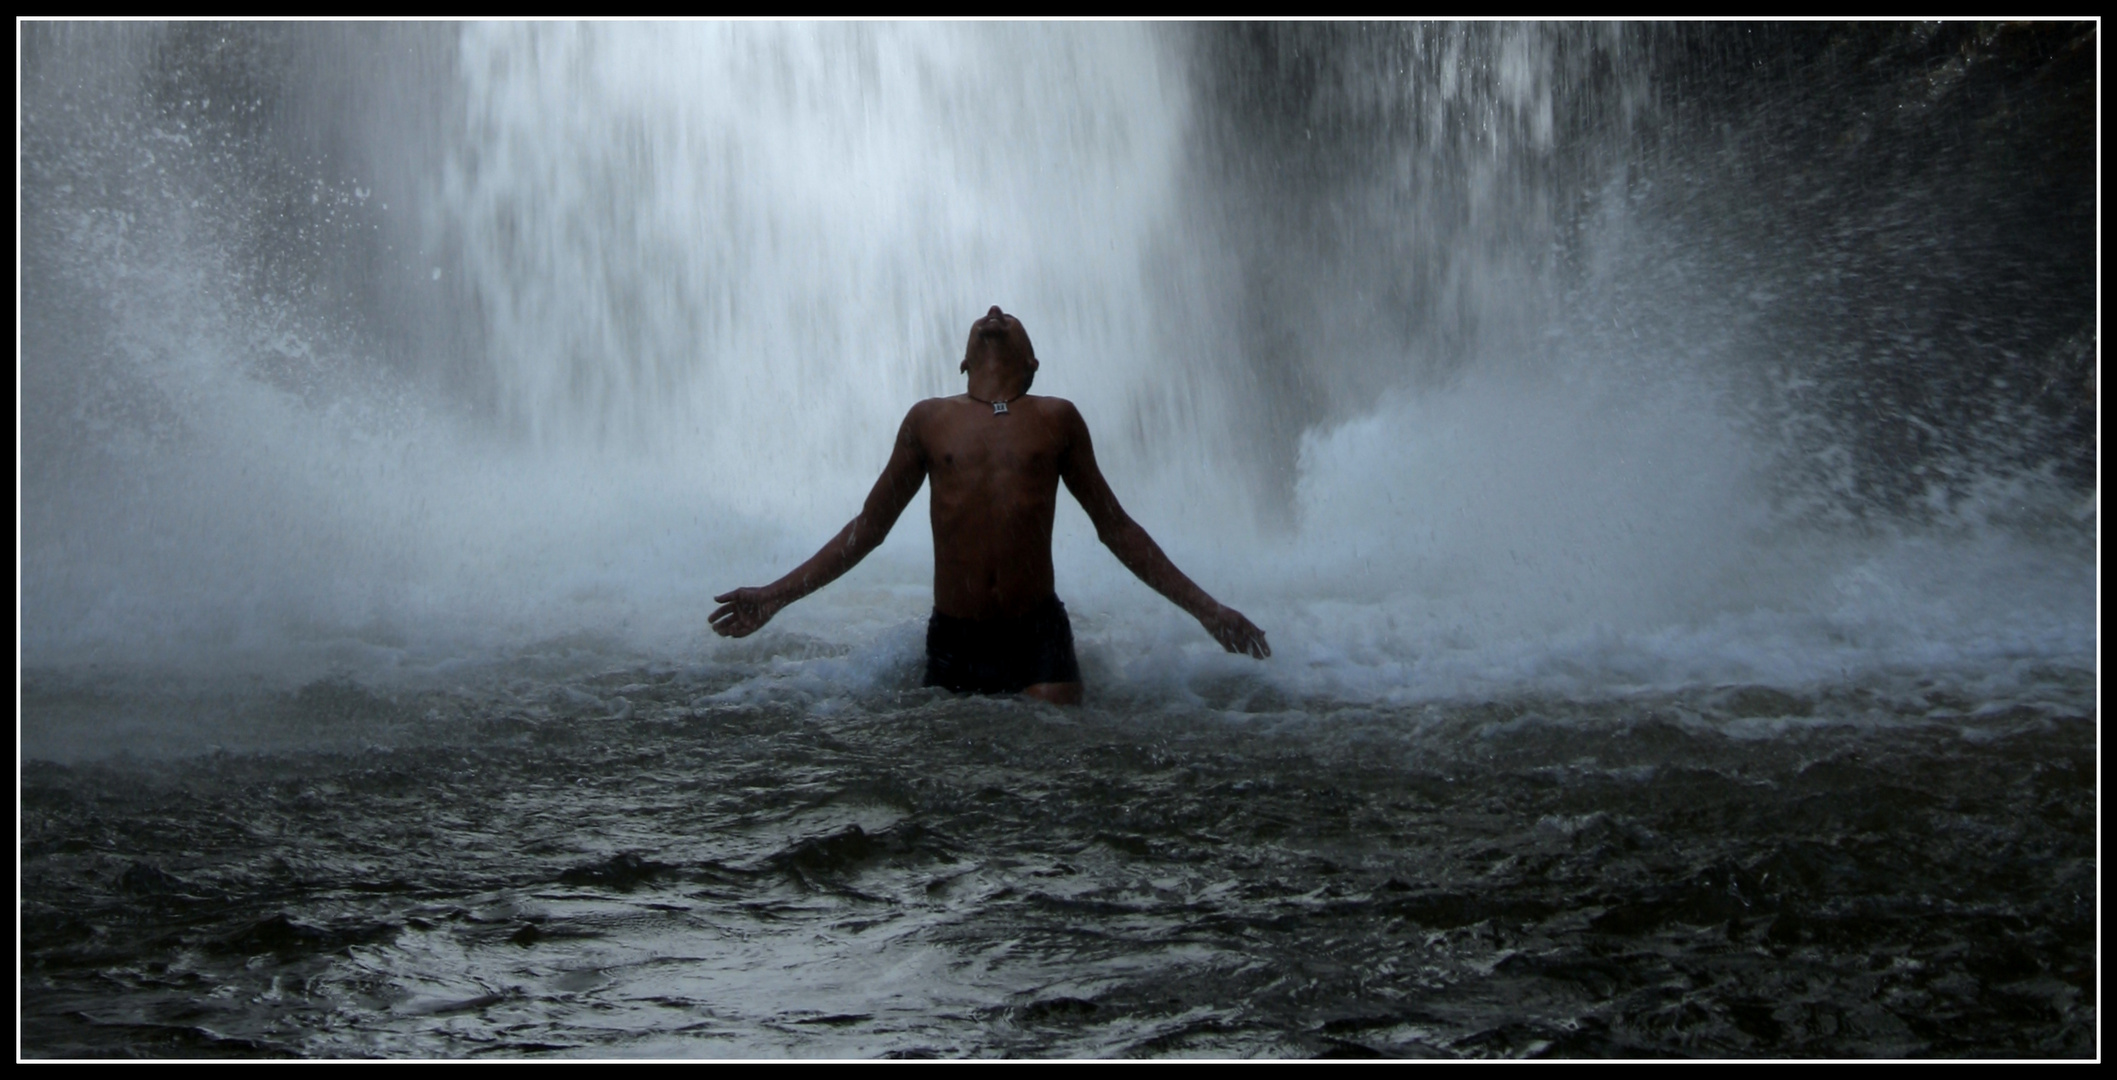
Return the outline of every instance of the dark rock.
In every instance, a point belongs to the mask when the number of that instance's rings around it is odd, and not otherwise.
[[[176,892],[183,887],[183,882],[148,863],[135,861],[121,874],[118,884],[123,891],[137,895],[165,895]]]
[[[668,865],[647,860],[632,852],[622,852],[603,862],[569,869],[560,875],[561,882],[580,885],[599,885],[623,891],[629,891],[671,869]]]

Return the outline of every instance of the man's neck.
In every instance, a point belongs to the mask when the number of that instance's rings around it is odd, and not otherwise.
[[[1023,372],[1015,371],[1003,372],[975,371],[970,374],[967,391],[970,397],[986,402],[1014,400],[1025,393],[1027,380]]]

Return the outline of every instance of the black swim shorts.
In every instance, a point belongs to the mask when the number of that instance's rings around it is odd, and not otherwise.
[[[1054,595],[1020,618],[975,620],[950,617],[935,611],[929,621],[927,640],[928,664],[923,685],[943,687],[952,691],[991,694],[1017,693],[1033,684],[1080,682],[1080,674],[1065,607]]]

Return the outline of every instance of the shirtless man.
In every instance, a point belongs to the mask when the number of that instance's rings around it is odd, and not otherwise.
[[[926,685],[979,693],[1018,693],[1060,704],[1077,703],[1083,690],[1064,607],[1055,596],[1051,544],[1057,485],[1062,480],[1090,517],[1102,542],[1143,581],[1194,617],[1228,650],[1263,659],[1271,654],[1263,632],[1237,611],[1220,604],[1179,571],[1143,529],[1124,512],[1098,469],[1086,424],[1074,406],[1064,399],[1026,396],[1039,365],[1022,323],[995,306],[972,326],[961,370],[968,375],[968,394],[916,403],[901,425],[891,458],[857,516],[812,558],[769,586],[737,589],[719,596],[709,623],[722,636],[743,637],[759,629],[781,609],[843,575],[880,544],[923,481],[931,475],[935,610],[929,622]]]

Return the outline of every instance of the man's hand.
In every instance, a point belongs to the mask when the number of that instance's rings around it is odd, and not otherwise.
[[[745,587],[719,595],[713,598],[722,605],[710,615],[709,621],[714,631],[724,637],[744,637],[762,627],[789,602],[766,589]]]
[[[1221,605],[1213,612],[1199,619],[1201,624],[1227,651],[1246,654],[1262,660],[1272,655],[1263,632],[1235,609]]]

